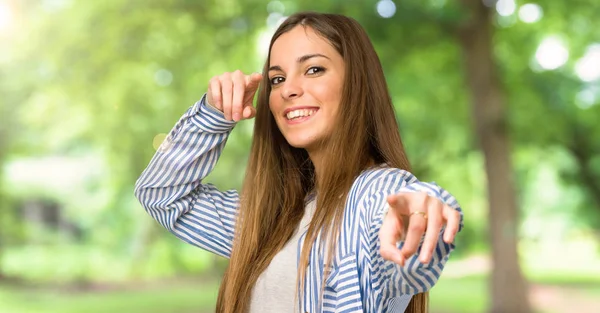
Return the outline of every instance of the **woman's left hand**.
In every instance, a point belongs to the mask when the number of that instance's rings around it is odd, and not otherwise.
[[[380,243],[380,253],[384,259],[391,261],[403,266],[408,258],[416,252],[424,234],[424,239],[419,256],[421,263],[429,263],[437,245],[442,227],[446,226],[443,235],[443,240],[447,243],[453,242],[460,225],[460,212],[443,203],[438,199],[423,192],[404,192],[389,196],[387,200],[390,208],[384,219],[379,235]],[[397,242],[404,238],[404,244],[401,250],[397,248]]]

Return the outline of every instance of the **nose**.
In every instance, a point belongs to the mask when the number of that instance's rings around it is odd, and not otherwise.
[[[283,99],[287,100],[291,100],[299,97],[303,95],[303,90],[301,85],[298,80],[288,78],[284,83],[283,89],[281,94]]]

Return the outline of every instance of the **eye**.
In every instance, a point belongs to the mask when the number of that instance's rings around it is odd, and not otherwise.
[[[322,67],[316,66],[312,67],[311,67],[307,70],[307,74],[312,75],[320,73],[320,72],[324,72],[326,70]]]
[[[275,76],[277,77],[272,77],[270,80],[271,85],[276,85],[282,83],[284,80],[284,78],[280,76]]]

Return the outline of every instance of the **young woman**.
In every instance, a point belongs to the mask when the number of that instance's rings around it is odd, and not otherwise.
[[[273,35],[264,72],[245,75],[241,72],[225,73],[210,80],[207,94],[187,111],[171,131],[136,184],[136,196],[151,216],[182,240],[230,259],[219,293],[217,312],[415,312],[426,312],[427,292],[437,281],[452,249],[454,237],[461,226],[462,214],[456,199],[437,185],[418,181],[410,172],[381,65],[367,34],[355,20],[340,15],[309,13],[297,13],[286,20]],[[241,195],[233,190],[222,192],[202,181],[211,171],[237,121],[255,117],[254,135]],[[251,104],[258,89],[256,108]]]

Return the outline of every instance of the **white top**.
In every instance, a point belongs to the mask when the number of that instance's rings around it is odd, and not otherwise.
[[[275,255],[270,264],[259,277],[252,292],[250,303],[250,313],[280,313],[295,312],[294,308],[296,303],[297,264],[299,255],[298,246],[297,244],[301,237],[307,230],[315,209],[316,201],[312,200],[307,205],[305,209],[305,213],[297,229],[290,240],[286,243],[282,250]]]

